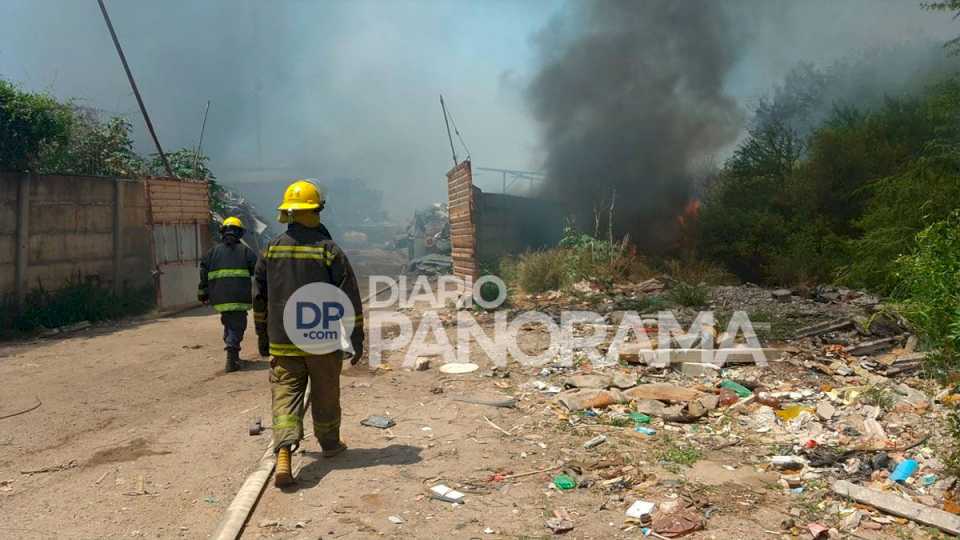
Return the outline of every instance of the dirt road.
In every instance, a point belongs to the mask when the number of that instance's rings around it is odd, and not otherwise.
[[[88,330],[66,339],[9,345],[0,350],[1,415],[31,406],[38,397],[43,404],[34,411],[0,421],[1,536],[5,538],[205,538],[266,446],[269,435],[247,436],[247,421],[254,416],[270,417],[266,362],[261,360],[242,372],[224,376],[218,317],[204,309],[174,317],[125,323],[117,327]],[[623,532],[623,505],[636,495],[610,490],[577,490],[562,493],[549,488],[551,472],[528,475],[513,481],[488,483],[491,473],[517,474],[549,468],[582,454],[581,444],[594,434],[563,427],[544,398],[519,392],[526,375],[519,368],[510,379],[442,375],[436,371],[404,372],[394,358],[395,369],[373,373],[363,367],[343,371],[344,437],[352,450],[335,460],[321,460],[316,440],[307,441],[297,460],[299,488],[286,494],[269,487],[246,528],[245,538],[327,538],[412,537],[489,538],[545,535],[544,520],[562,507],[577,521],[572,537],[633,537],[637,532]],[[720,467],[722,456],[710,456],[686,473],[686,481],[704,481],[704,493],[722,509],[707,530],[692,538],[748,538],[750,528],[776,529],[783,513],[755,507],[773,492],[763,487],[773,479],[744,467],[734,474]],[[672,476],[644,462],[645,441],[610,441],[591,455],[619,466],[632,464],[636,473],[657,472],[662,482]],[[503,409],[454,401],[452,397],[482,395],[504,391],[521,397],[519,409]],[[428,499],[426,489],[439,482],[468,486],[467,505],[456,506]],[[370,414],[389,415],[398,426],[384,431],[360,426],[359,421]],[[248,334],[242,357],[252,360],[255,343]]]
[[[544,521],[560,513],[575,525],[568,538],[635,538],[640,529],[625,522],[624,509],[636,500],[694,499],[699,508],[710,508],[709,526],[687,538],[757,538],[757,530],[776,531],[801,502],[787,500],[776,484],[777,476],[752,465],[751,449],[706,451],[692,467],[662,467],[662,453],[692,425],[647,438],[613,425],[571,424],[549,395],[529,387],[539,370],[511,364],[508,376],[489,377],[489,364],[469,375],[444,375],[435,368],[417,373],[401,369],[402,351],[386,357],[387,369],[345,368],[342,379],[343,435],[351,450],[333,460],[320,459],[317,441],[308,439],[295,457],[298,487],[285,493],[268,486],[245,529],[243,538],[493,538],[550,537]],[[241,357],[249,362],[242,372],[225,375],[219,316],[205,307],[167,318],[134,320],[88,329],[63,338],[0,345],[0,417],[43,403],[32,411],[0,420],[0,538],[207,538],[269,441],[270,433],[248,436],[247,423],[257,415],[270,425],[268,362],[255,356],[255,336],[250,328]],[[590,486],[565,492],[552,488],[551,479],[560,469],[590,477]],[[464,506],[429,499],[429,487],[441,482],[467,493]],[[488,398],[514,396],[518,407],[510,409],[461,402],[457,398]],[[361,426],[359,421],[371,414],[390,416],[398,425],[385,431]],[[393,263],[378,267],[358,257],[359,273],[396,271]],[[608,442],[586,451],[582,444],[599,433],[608,434]],[[533,332],[526,336],[526,348],[545,339]]]

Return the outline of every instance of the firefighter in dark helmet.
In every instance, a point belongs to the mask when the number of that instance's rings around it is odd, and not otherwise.
[[[352,355],[349,360],[354,366],[363,354],[364,337],[361,302],[357,280],[349,261],[320,220],[320,212],[326,204],[322,193],[312,181],[300,180],[293,183],[285,190],[278,220],[287,224],[287,230],[269,243],[257,265],[255,274],[254,317],[262,355],[271,355],[272,426],[274,449],[277,455],[275,484],[280,487],[292,484],[291,454],[303,437],[304,395],[310,382],[310,403],[314,433],[319,441],[323,457],[334,457],[347,448],[340,438],[341,409],[339,380],[345,351]],[[310,354],[293,344],[284,326],[284,308],[293,294],[304,285],[324,283],[340,289],[352,304],[353,318],[349,341],[334,346],[339,349],[327,354]]]
[[[216,311],[220,313],[226,353],[226,373],[240,369],[239,351],[247,323],[247,312],[252,306],[251,280],[257,261],[257,253],[239,241],[244,233],[244,226],[237,217],[227,217],[220,228],[222,242],[213,247],[200,262],[200,280],[197,299],[206,304],[211,304]]]

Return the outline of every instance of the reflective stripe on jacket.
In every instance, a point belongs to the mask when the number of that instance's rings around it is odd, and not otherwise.
[[[283,321],[284,306],[292,294],[303,285],[318,282],[330,283],[339,287],[350,299],[357,319],[351,335],[352,342],[363,339],[362,306],[356,276],[346,256],[333,240],[324,225],[313,228],[297,223],[291,223],[286,231],[270,242],[257,263],[254,278],[254,320],[258,336],[268,335],[270,354],[277,356],[305,356],[309,355],[292,344],[285,331]]]
[[[201,261],[200,268],[200,281],[198,289],[198,297],[207,298],[212,306],[219,312],[230,311],[244,311],[252,308],[251,278],[256,267],[257,257],[256,253],[244,244],[238,242],[229,244],[221,243],[213,247]]]

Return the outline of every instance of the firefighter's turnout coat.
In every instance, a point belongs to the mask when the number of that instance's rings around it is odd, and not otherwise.
[[[334,241],[325,226],[309,227],[295,222],[288,225],[288,230],[270,242],[257,264],[254,279],[254,319],[258,335],[262,340],[265,334],[269,339],[269,353],[274,356],[311,356],[293,345],[284,328],[283,315],[285,304],[295,291],[306,284],[324,282],[339,287],[351,301],[356,319],[350,339],[355,344],[363,341],[363,328],[362,305],[356,276],[344,253]]]
[[[213,247],[200,262],[200,281],[198,291],[198,301],[208,301],[218,312],[239,311],[248,311],[252,306],[251,278],[257,263],[257,253],[240,242],[230,243],[222,242]]]

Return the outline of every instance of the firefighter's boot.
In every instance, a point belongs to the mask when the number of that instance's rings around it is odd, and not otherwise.
[[[321,443],[322,457],[327,458],[331,458],[343,453],[347,449],[347,445],[343,441],[337,440],[338,441],[323,442]]]
[[[279,449],[277,455],[275,479],[275,486],[281,488],[289,486],[294,483],[291,465],[291,454],[289,446],[284,446]]]
[[[239,349],[233,348],[226,348],[226,359],[225,372],[228,373],[236,371],[240,369]]]

